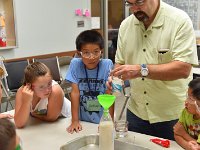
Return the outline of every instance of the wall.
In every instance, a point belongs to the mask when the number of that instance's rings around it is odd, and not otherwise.
[[[87,8],[91,10],[91,5],[89,0],[14,0],[15,14],[16,28],[18,48],[12,49],[0,50],[0,55],[4,56],[6,59],[10,59],[24,57],[54,53],[69,51],[75,50],[75,40],[77,35],[82,31],[91,28],[90,18],[75,16],[75,9],[79,8],[84,9],[82,8]],[[77,25],[77,21],[79,21],[82,20],[85,22],[85,26],[78,28]]]
[[[199,12],[200,14],[199,8],[200,10],[200,0],[174,0],[176,1],[172,0],[163,0],[167,3],[173,6],[183,10],[188,14],[191,19],[193,23],[194,28],[195,30],[199,30],[200,28],[199,24],[200,22],[200,16]]]

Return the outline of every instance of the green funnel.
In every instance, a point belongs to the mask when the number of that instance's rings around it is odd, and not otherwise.
[[[108,110],[110,107],[114,102],[116,98],[114,95],[104,94],[102,95],[98,95],[97,97],[99,102],[103,107],[105,110]]]

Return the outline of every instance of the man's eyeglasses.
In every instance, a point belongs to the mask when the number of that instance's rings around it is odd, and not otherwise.
[[[134,3],[128,2],[130,1],[125,0],[125,6],[129,7],[138,6],[142,6],[143,5],[145,0],[136,0],[136,2]]]
[[[99,57],[101,55],[101,51],[99,50],[97,50],[93,52],[88,52],[86,51],[80,52],[81,56],[85,58],[90,58],[93,54],[93,57]]]

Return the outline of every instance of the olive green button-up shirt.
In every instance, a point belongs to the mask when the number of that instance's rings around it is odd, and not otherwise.
[[[175,8],[161,1],[159,10],[152,24],[146,30],[143,24],[136,19],[134,15],[127,17],[122,23],[119,30],[118,42],[118,46],[115,59],[116,63],[123,64],[163,64],[168,63],[175,60],[189,63],[193,65],[198,65],[198,62],[196,46],[196,40],[191,20],[186,13],[181,10]],[[180,79],[172,81],[167,81],[153,80],[146,78],[143,80],[140,78],[130,80],[131,86],[131,98],[128,104],[128,109],[143,120],[148,120],[152,123],[167,121],[176,119],[180,116],[181,112],[184,107],[184,102],[186,98],[186,93],[188,86],[189,81],[192,79],[192,71],[190,75],[187,79]]]

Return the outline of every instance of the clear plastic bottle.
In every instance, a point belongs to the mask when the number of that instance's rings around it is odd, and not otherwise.
[[[105,108],[102,116],[102,117],[100,121],[99,128],[99,150],[114,150],[114,125],[111,117],[109,113],[109,110],[105,110]]]
[[[123,85],[123,81],[117,77],[114,77],[113,75],[112,80],[112,95],[115,95],[117,97],[122,96]]]

